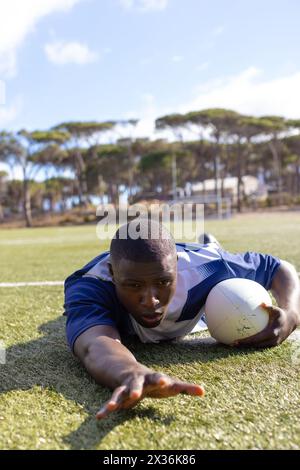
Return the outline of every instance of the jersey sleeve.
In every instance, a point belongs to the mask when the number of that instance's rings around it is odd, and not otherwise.
[[[91,327],[101,325],[108,325],[116,327],[116,324],[113,305],[111,299],[111,295],[109,291],[109,287],[105,288],[98,280],[88,277],[82,277],[71,283],[66,281],[65,286],[65,302],[64,307],[67,318],[66,327],[67,340],[71,349],[73,350],[74,344],[79,335]]]
[[[222,251],[221,256],[234,277],[246,278],[257,282],[262,285],[265,289],[269,290],[271,286],[273,278],[280,265],[280,260],[272,255],[252,252],[248,252],[237,254],[233,254],[228,252]]]

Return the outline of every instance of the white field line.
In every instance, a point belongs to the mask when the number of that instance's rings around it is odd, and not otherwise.
[[[0,240],[0,246],[8,246],[21,245],[19,246],[27,245],[52,244],[73,243],[77,243],[83,241],[97,241],[96,235],[90,234],[82,234],[75,237],[69,237],[65,236],[63,237],[51,238],[47,237],[32,239],[15,239],[11,240],[7,239]]]
[[[62,286],[64,285],[64,281],[38,281],[36,282],[26,282],[4,283],[0,283],[0,288],[13,287],[18,287],[37,286]]]

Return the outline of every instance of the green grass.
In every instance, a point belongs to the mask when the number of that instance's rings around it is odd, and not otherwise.
[[[299,365],[292,361],[293,343],[287,341],[277,348],[261,351],[239,351],[205,342],[199,335],[189,337],[189,341],[173,344],[145,345],[133,340],[128,345],[142,363],[185,380],[204,384],[207,392],[204,399],[181,396],[162,400],[146,399],[133,410],[112,415],[106,420],[97,422],[93,415],[110,394],[108,390],[96,385],[69,352],[65,342],[62,287],[48,287],[0,288],[1,300],[0,339],[6,344],[7,365],[0,365],[0,449],[262,449],[296,449],[300,447],[300,380]],[[0,231],[0,282],[51,280],[61,280],[95,256],[109,245],[96,239],[94,226],[64,228],[5,230]],[[233,251],[254,250],[271,253],[294,262],[300,272],[300,215],[296,213],[281,214],[265,214],[236,217],[230,220],[209,222],[205,228],[217,236],[226,248]]]

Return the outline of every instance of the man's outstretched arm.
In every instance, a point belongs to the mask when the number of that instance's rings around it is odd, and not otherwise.
[[[282,342],[294,331],[296,327],[300,325],[300,287],[299,278],[295,268],[288,262],[281,260],[281,263],[274,276],[271,287],[271,291],[277,301],[277,306],[263,306],[269,314],[269,322],[266,328],[261,332],[251,337],[238,341],[236,345],[241,346],[267,347],[279,345]]]
[[[99,419],[103,418],[113,411],[126,408],[134,407],[143,397],[164,398],[176,395],[180,393],[184,393],[196,396],[203,396],[204,390],[202,386],[180,381],[160,373],[154,371],[137,362],[132,353],[122,344],[117,330],[110,326],[103,326],[92,327],[78,337],[75,343],[74,351],[92,377],[100,384],[113,389],[113,393],[110,399],[102,407],[95,416]]]

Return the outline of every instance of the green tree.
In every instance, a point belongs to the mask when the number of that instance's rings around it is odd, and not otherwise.
[[[183,132],[186,125],[186,121],[184,115],[176,113],[178,114],[172,114],[168,115],[158,118],[155,122],[155,126],[157,130],[170,130],[173,134],[175,136],[175,140],[179,142],[183,142]],[[171,170],[172,172],[172,189],[173,199],[176,199],[177,191],[177,159],[176,150],[172,154]]]
[[[54,212],[56,204],[60,203],[61,209],[65,209],[66,205],[66,198],[73,196],[74,192],[74,179],[64,177],[56,176],[46,179],[44,182],[44,199],[49,202],[49,211]]]
[[[51,158],[55,159],[60,149],[59,145],[61,145],[69,139],[68,133],[55,130],[56,131],[37,131],[29,132],[25,130],[20,130],[17,135],[17,140],[22,150],[18,156],[17,163],[21,166],[23,173],[23,201],[24,213],[27,227],[32,226],[31,198],[30,187],[31,183],[36,177],[40,170],[51,165],[55,165]]]
[[[28,164],[26,156],[26,150],[21,143],[18,138],[12,134],[4,131],[0,133],[0,157],[1,161],[7,164],[13,173],[14,166],[15,167],[20,165],[23,171],[23,177],[26,172],[26,168]],[[31,213],[28,209],[28,205],[26,203],[26,191],[27,187],[23,181],[23,210],[28,226],[32,225],[31,224]]]
[[[261,129],[261,134],[265,135],[267,139],[267,144],[273,158],[275,179],[276,181],[276,187],[278,195],[278,201],[280,205],[282,203],[283,181],[282,175],[283,165],[282,156],[283,158],[283,149],[282,138],[289,129],[288,123],[283,117],[277,116],[263,116],[259,118]]]
[[[171,192],[174,198],[174,183],[172,171],[174,157],[177,161],[179,150],[175,143],[171,144],[160,140],[155,142],[154,141],[152,148],[149,148],[148,152],[142,156],[139,165],[140,176],[141,185],[144,191],[149,192],[156,192],[159,198],[162,192],[165,198]]]
[[[198,141],[189,141],[184,143],[185,148],[193,157],[193,170],[186,177],[186,181],[192,182],[196,182],[203,181],[210,178],[214,178],[214,174],[211,171],[211,167],[210,163],[213,157],[215,149],[211,142],[202,139]]]
[[[8,209],[9,213],[14,216],[19,213],[23,212],[23,181],[14,179],[9,179],[7,182],[7,188],[4,202],[4,206]]]
[[[294,167],[293,174],[293,178],[294,182],[292,190],[293,194],[300,195],[300,134],[284,138],[283,141],[288,152],[289,159],[289,163]]]
[[[1,223],[4,219],[4,214],[3,205],[7,191],[7,181],[8,173],[5,171],[0,171],[0,221]]]
[[[215,192],[218,202],[218,214],[220,214],[221,207],[220,202],[221,194],[219,182],[220,176],[220,166],[223,150],[224,147],[220,144],[227,144],[227,140],[236,122],[240,115],[236,112],[231,110],[219,108],[213,108],[200,111],[196,111],[185,114],[185,119],[187,123],[197,126],[201,142],[203,138],[203,129],[209,133],[209,137],[214,143],[212,155],[215,184]]]
[[[117,121],[116,127],[114,129],[114,133],[116,133],[118,137],[116,143],[116,144],[124,147],[125,152],[125,156],[128,160],[128,166],[126,186],[127,186],[128,197],[129,203],[133,196],[133,189],[137,176],[137,163],[139,158],[139,154],[135,153],[139,146],[135,145],[136,140],[134,137],[134,132],[139,121],[138,119],[129,119],[127,120],[121,120]],[[116,131],[119,127],[122,129],[122,133]],[[124,131],[126,135],[124,138]]]
[[[237,175],[237,207],[239,213],[242,209],[242,195],[241,190],[243,177],[246,173],[247,162],[248,160],[256,140],[260,137],[265,127],[265,123],[259,118],[248,116],[239,115],[230,127],[230,135],[234,142],[236,149],[236,159],[237,167],[236,171]]]
[[[108,195],[111,203],[118,204],[119,200],[119,189],[121,185],[127,186],[128,180],[128,174],[131,168],[131,163],[128,157],[128,147],[117,144],[105,144],[101,145],[95,145],[88,150],[87,179],[89,183],[89,190],[95,190],[103,196],[103,188],[106,187],[108,191]]]
[[[65,146],[68,150],[68,163],[73,167],[78,183],[78,188],[79,204],[84,206],[87,202],[87,190],[88,192],[86,177],[86,163],[85,158],[88,154],[87,149],[98,143],[101,136],[114,128],[116,124],[116,121],[98,122],[82,122],[72,121],[62,123],[54,127],[53,130],[57,130],[68,133],[70,137]],[[67,164],[67,159],[65,161]]]

